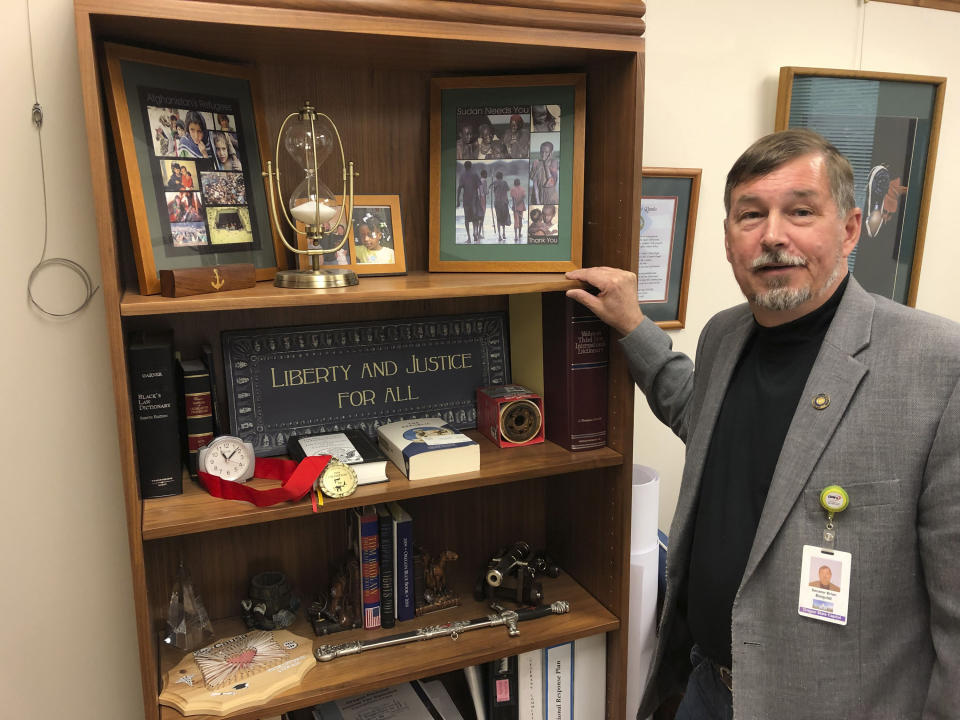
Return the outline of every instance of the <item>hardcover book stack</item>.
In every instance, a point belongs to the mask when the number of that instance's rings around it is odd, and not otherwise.
[[[362,605],[363,627],[369,629],[380,627],[391,628],[398,621],[411,620],[415,615],[415,588],[424,581],[415,577],[413,533],[413,518],[395,502],[353,508],[352,515],[351,543],[359,560],[360,594]]]

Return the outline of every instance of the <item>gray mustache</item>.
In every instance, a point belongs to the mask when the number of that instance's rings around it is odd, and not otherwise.
[[[805,258],[801,256],[793,256],[781,250],[773,252],[766,252],[757,257],[752,263],[751,267],[755,269],[762,266],[774,264],[779,265],[785,265],[804,266],[808,263]]]

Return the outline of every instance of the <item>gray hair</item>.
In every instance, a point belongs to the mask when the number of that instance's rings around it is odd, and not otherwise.
[[[727,175],[724,197],[725,211],[729,215],[732,191],[737,186],[768,174],[785,164],[801,156],[816,154],[825,159],[831,193],[841,218],[855,207],[853,170],[849,162],[834,145],[817,133],[806,129],[789,129],[767,135],[754,142],[736,161]]]

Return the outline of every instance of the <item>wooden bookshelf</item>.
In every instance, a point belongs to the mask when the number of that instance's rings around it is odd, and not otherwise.
[[[159,4],[145,0],[75,0],[78,50],[91,171],[93,185],[122,472],[116,491],[124,493],[145,718],[180,718],[179,712],[158,706],[160,669],[172,660],[158,641],[179,560],[184,559],[220,636],[243,630],[235,619],[251,575],[266,569],[283,569],[306,601],[328,588],[333,564],[346,547],[344,527],[351,506],[388,500],[401,501],[417,522],[417,543],[436,552],[449,547],[460,554],[457,571],[466,593],[493,550],[521,538],[548,550],[565,572],[547,598],[567,595],[574,608],[568,616],[531,621],[516,639],[494,631],[343,660],[312,670],[303,685],[238,718],[261,717],[587,635],[607,631],[607,719],[624,719],[634,387],[624,360],[614,348],[609,366],[607,448],[572,454],[550,443],[501,451],[482,439],[480,472],[410,483],[393,469],[386,483],[363,487],[352,498],[329,502],[315,515],[307,501],[259,509],[243,502],[215,500],[187,479],[181,496],[144,501],[139,496],[126,352],[127,337],[136,329],[170,329],[185,356],[196,356],[204,344],[219,350],[221,332],[235,330],[507,310],[511,297],[574,288],[562,273],[429,273],[429,79],[439,76],[577,72],[586,75],[587,109],[584,174],[583,263],[636,269],[640,197],[644,39],[643,3],[618,0],[495,1],[437,0],[172,0]],[[400,195],[408,275],[362,279],[357,287],[316,291],[277,289],[265,281],[250,289],[178,299],[139,295],[127,218],[104,90],[103,45],[111,42],[251,66],[261,89],[258,129],[273,141],[284,115],[308,98],[339,123],[347,154],[360,172],[356,193]],[[456,617],[486,615],[485,608],[467,603]],[[427,625],[446,620],[441,613],[423,619]]]

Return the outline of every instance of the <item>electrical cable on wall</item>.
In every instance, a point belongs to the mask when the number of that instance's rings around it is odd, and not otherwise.
[[[99,287],[94,285],[89,273],[78,263],[72,260],[60,257],[46,258],[48,234],[47,192],[42,137],[43,112],[38,97],[31,24],[29,0],[26,2],[28,29],[28,36],[35,103],[31,111],[33,123],[37,130],[42,187],[43,209],[43,246],[40,260],[30,273],[27,285],[27,294],[29,302],[38,310],[49,317],[65,318],[74,316],[84,310],[90,303]],[[81,279],[84,284],[85,294],[83,301],[74,309],[68,312],[58,313],[45,309],[34,296],[32,288],[34,281],[42,269],[57,265],[74,271]]]

